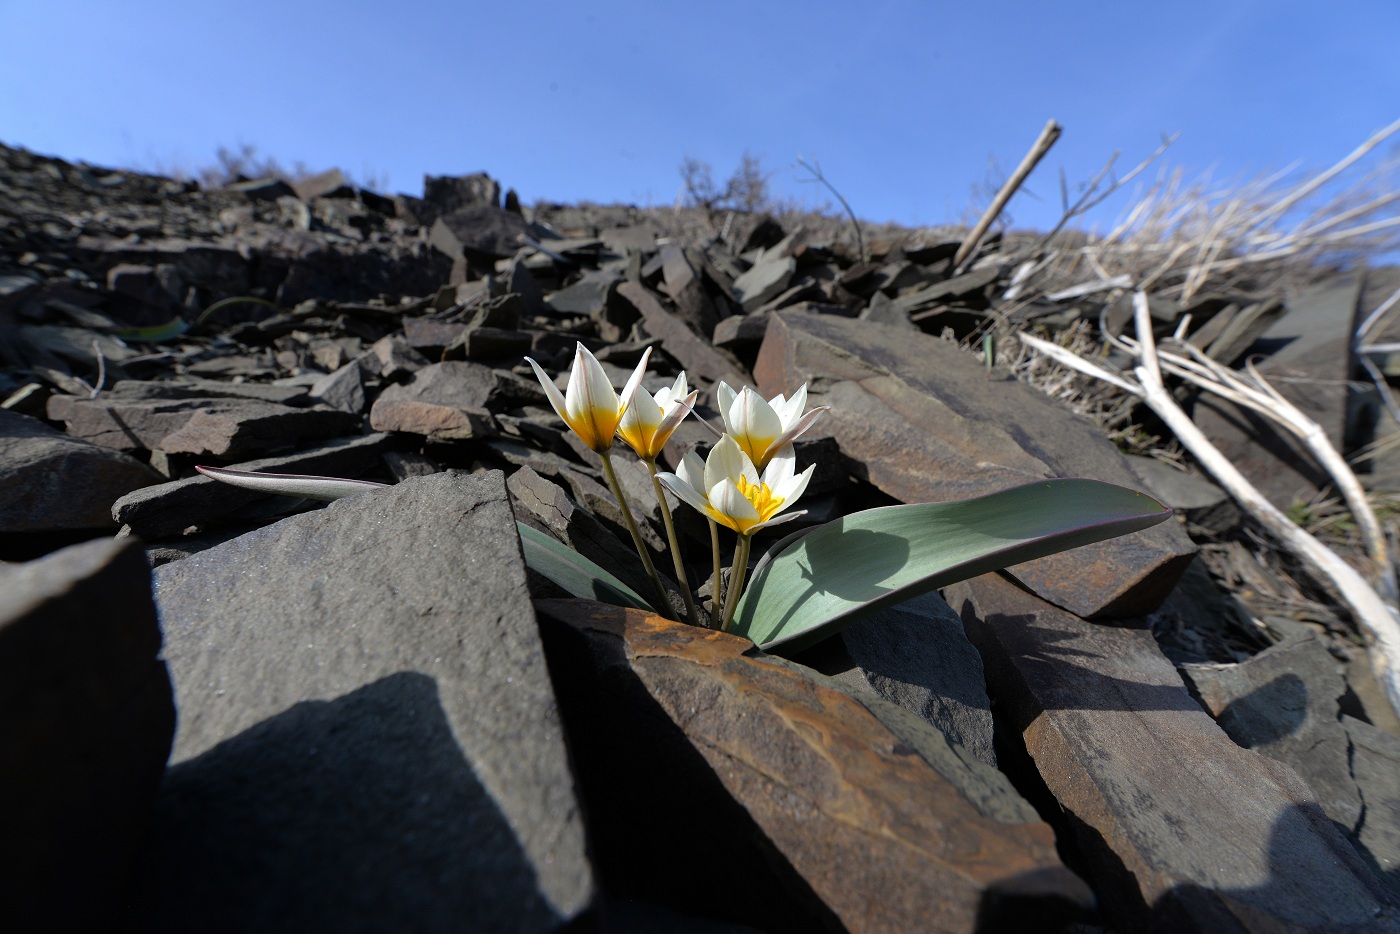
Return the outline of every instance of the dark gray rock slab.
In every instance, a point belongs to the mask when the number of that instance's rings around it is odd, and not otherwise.
[[[362,423],[359,415],[323,407],[297,408],[256,400],[220,398],[132,401],[76,398],[56,395],[49,400],[48,415],[52,419],[65,421],[70,435],[103,446],[123,450],[144,450],[238,458],[357,431]]]
[[[853,696],[811,669],[757,652],[748,640],[602,604],[554,599],[539,603],[548,653],[589,807],[589,819],[608,832],[596,834],[598,858],[625,897],[648,898],[685,912],[704,912],[770,930],[887,932],[1055,929],[1085,908],[1089,891],[1059,861],[1049,829],[996,769],[958,755],[938,732],[910,713],[878,699]],[[741,885],[700,886],[676,865],[721,866]]]
[[[440,216],[433,223],[428,239],[430,245],[453,259],[463,258],[478,261],[509,257],[522,245],[521,236],[529,232],[528,224],[523,218],[492,205],[483,204],[459,209]]]
[[[185,379],[178,381],[149,381],[121,380],[103,393],[105,398],[132,401],[166,399],[197,399],[217,397],[246,398],[296,407],[312,404],[305,386],[244,382],[239,383],[207,379]]]
[[[131,492],[159,482],[159,474],[127,454],[66,436],[38,419],[0,409],[0,533],[108,528],[112,525],[111,502]]]
[[[741,305],[745,312],[752,312],[784,291],[796,271],[796,259],[786,255],[775,255],[766,257],[736,279],[733,284],[732,293],[734,300]]]
[[[703,264],[697,255],[694,260],[687,254],[692,252],[675,243],[669,243],[661,247],[660,256],[662,261],[665,289],[682,317],[702,335],[711,335],[721,316],[720,311],[704,288],[697,266]]]
[[[176,534],[187,527],[226,516],[252,503],[268,498],[269,494],[239,488],[201,475],[145,487],[121,497],[110,506],[110,517],[144,538],[156,539]],[[391,436],[382,433],[346,439],[337,439],[320,446],[292,454],[232,464],[236,469],[279,473],[294,473],[355,479],[376,466],[380,456],[392,443]]]
[[[1191,524],[1213,534],[1222,535],[1237,527],[1242,519],[1242,512],[1226,492],[1210,480],[1197,474],[1175,468],[1157,459],[1130,455],[1126,459],[1133,472],[1141,479],[1146,492],[1186,517]]]
[[[692,386],[703,383],[710,384],[723,380],[736,387],[742,386],[745,382],[741,366],[692,330],[683,318],[665,308],[658,298],[638,282],[625,282],[617,287],[618,295],[633,306],[640,315],[647,332],[658,341],[667,353],[681,364],[688,374]]]
[[[379,396],[380,400],[421,402],[472,409],[499,409],[525,405],[548,405],[547,398],[534,380],[525,381],[512,373],[472,361],[452,360],[428,365],[419,370],[406,382],[388,387]]]
[[[988,687],[1061,810],[1060,828],[1091,872],[1105,913],[1120,929],[1174,931],[1391,931],[1400,920],[1395,903],[1382,881],[1315,801],[1313,793],[1290,767],[1236,745],[1187,692],[1182,680],[1145,628],[1099,625],[1082,620],[993,574],[953,585],[943,593],[962,618],[986,665]]]
[[[764,397],[791,393],[808,384],[811,404],[832,406],[818,425],[836,439],[854,474],[903,502],[931,502],[973,497],[1052,476],[1087,477],[1136,489],[1142,485],[1120,454],[1095,426],[1027,385],[1009,380],[988,380],[984,367],[973,356],[938,338],[887,325],[825,315],[774,312],[753,373]],[[1081,616],[1130,616],[1149,612],[1163,600],[1184,570],[1196,548],[1177,523],[1162,523],[1150,529],[1017,565],[1011,571],[1032,590]]]
[[[1256,346],[1272,352],[1257,364],[1260,372],[1286,398],[1319,424],[1333,445],[1343,449],[1350,420],[1370,387],[1351,381],[1353,362],[1350,339],[1364,281],[1362,271],[1351,271],[1288,295],[1285,311],[1264,334]],[[1208,437],[1272,503],[1285,511],[1297,501],[1307,501],[1328,483],[1325,474],[1297,439],[1264,417],[1216,397],[1202,396],[1190,413]]]
[[[439,474],[337,501],[319,512],[297,516],[157,570],[156,589],[181,719],[137,902],[143,930],[195,923],[204,930],[555,930],[584,913],[596,895],[572,775],[527,589],[524,565],[502,474]]]
[[[456,440],[494,435],[497,430],[491,411],[527,404],[543,404],[547,399],[534,381],[526,381],[507,371],[502,371],[474,361],[452,360],[423,367],[407,381],[384,389],[371,409],[370,422],[375,430],[415,433],[442,440]]]
[[[499,207],[501,202],[501,185],[485,173],[475,173],[461,176],[424,176],[422,207],[429,207],[438,214],[448,213],[472,206],[484,206]],[[437,215],[424,218],[423,223],[430,225]]]
[[[357,361],[352,361],[317,379],[310,388],[309,396],[334,409],[358,415],[364,412],[366,401],[364,367]]]
[[[1396,896],[1400,898],[1400,739],[1362,720],[1343,714],[1341,721],[1350,742],[1351,774],[1359,789],[1364,809],[1362,822],[1356,835],[1360,844],[1371,857]]]
[[[840,639],[867,683],[883,698],[914,713],[938,729],[952,744],[959,745],[982,762],[995,766],[991,705],[986,690],[981,658],[965,634],[960,616],[936,593],[929,593],[886,609],[843,629]]]
[[[1347,689],[1341,665],[1314,634],[1307,633],[1288,638],[1244,662],[1227,666],[1188,665],[1182,669],[1217,722],[1235,742],[1291,766],[1310,787],[1323,809],[1389,878],[1398,895],[1400,890],[1400,800],[1400,740],[1363,721],[1339,714],[1339,701]]]
[[[148,822],[175,728],[175,712],[166,665],[157,659],[162,642],[145,558],[138,543],[99,540],[68,548],[27,564],[0,567],[0,743],[4,764],[0,771],[0,830],[6,853],[0,886],[6,929],[14,931],[106,930],[115,916]]]

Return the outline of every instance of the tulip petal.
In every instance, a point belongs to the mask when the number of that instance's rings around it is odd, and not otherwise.
[[[698,397],[698,391],[694,391],[674,404],[653,433],[651,445],[652,450],[651,457],[658,455],[680,424],[692,410],[692,406]]]
[[[644,376],[653,349],[649,345],[644,352],[641,359],[625,385],[621,397],[623,405],[628,405],[638,390]]]
[[[747,386],[737,397],[731,407],[726,423],[730,432],[752,461],[758,463],[763,461],[772,443],[782,434],[783,426],[777,414],[769,403]]]
[[[781,396],[771,402],[778,414],[784,429],[790,427],[801,415],[807,403],[807,384],[804,383],[790,399],[780,403]]]
[[[777,449],[762,473],[762,482],[775,491],[784,483],[790,480],[795,473],[795,452],[792,445],[786,445]]]
[[[566,401],[564,396],[538,363],[530,357],[525,357],[526,361],[531,365],[546,395],[559,417],[567,423],[569,419],[566,413]]]
[[[615,429],[618,404],[615,393],[596,359],[579,342],[565,395],[565,419],[571,428],[589,448],[595,451],[605,450],[610,447],[612,434]]]
[[[657,476],[658,480],[665,485],[667,489],[681,500],[702,513],[709,515],[709,502],[703,495],[692,487],[684,478],[673,473],[665,472],[659,472]]]
[[[760,530],[784,523],[801,517],[807,514],[807,510],[799,510],[779,515],[757,524],[748,529],[750,534],[754,533]]]
[[[656,439],[658,430],[664,419],[663,411],[648,393],[636,392],[623,414],[618,426],[618,433],[640,458],[650,459],[655,456],[658,445]]]
[[[799,418],[792,424],[773,442],[775,447],[789,444],[796,438],[805,432],[816,422],[819,417],[829,410],[831,406],[823,406],[812,410]]]
[[[717,406],[728,425],[728,415],[737,396],[737,392],[722,379],[715,388],[715,398]]]
[[[710,492],[710,512],[719,514],[715,518],[724,517],[746,526],[761,519],[761,515],[750,500],[743,494],[733,480],[724,479]],[[738,525],[727,523],[732,528],[739,529]]]
[[[705,463],[696,452],[692,450],[684,455],[676,472],[680,479],[693,489],[698,490],[705,489]]]
[[[576,355],[574,369],[571,374],[570,391],[572,393],[577,378],[582,403],[599,410],[616,412],[620,407],[620,400],[605,371],[594,355],[581,342],[576,345]]]
[[[786,505],[794,502],[801,497],[808,485],[816,465],[810,465],[802,473],[785,480],[780,487],[773,489],[773,495],[781,500]]]
[[[704,484],[706,490],[711,490],[725,479],[736,481],[743,475],[746,462],[752,470],[751,463],[732,435],[725,435],[714,445],[705,461]]]

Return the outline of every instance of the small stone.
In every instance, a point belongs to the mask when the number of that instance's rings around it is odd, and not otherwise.
[[[796,260],[789,256],[774,256],[759,263],[735,280],[732,293],[734,300],[740,304],[745,312],[752,312],[785,290],[796,269]]]
[[[37,419],[0,408],[0,532],[9,533],[86,529],[107,529],[112,527],[111,502],[134,491],[160,482],[160,475],[130,456],[108,448],[66,436]]]
[[[366,399],[363,368],[358,361],[352,361],[331,373],[317,379],[310,388],[309,395],[331,408],[358,415],[365,409]]]

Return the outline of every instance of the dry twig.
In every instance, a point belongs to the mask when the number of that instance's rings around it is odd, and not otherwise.
[[[1161,360],[1155,342],[1146,294],[1139,290],[1134,296],[1135,343],[1131,346],[1139,362],[1131,379],[1090,362],[1050,342],[1022,334],[1021,341],[1067,367],[1100,379],[1142,399],[1156,413],[1197,460],[1279,543],[1326,579],[1347,604],[1368,642],[1373,670],[1392,707],[1400,714],[1400,613],[1394,600],[1393,570],[1388,566],[1376,570],[1380,580],[1391,580],[1389,587],[1382,583],[1379,589],[1319,541],[1291,521],[1271,503],[1220,452],[1182,410],[1163,382]],[[1242,399],[1252,398],[1251,392],[1265,392],[1242,382],[1228,385]],[[1325,466],[1352,473],[1339,456]],[[1281,398],[1269,388],[1265,395],[1276,404]],[[1381,590],[1389,590],[1389,601],[1381,595]],[[1278,418],[1271,409],[1265,413]]]

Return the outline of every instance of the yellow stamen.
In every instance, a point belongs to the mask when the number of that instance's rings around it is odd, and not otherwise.
[[[708,511],[712,518],[739,533],[745,534],[755,525],[769,520],[781,510],[785,500],[774,496],[772,491],[764,482],[753,483],[741,475],[736,481],[736,485],[741,494],[753,505],[758,514],[757,519],[738,518],[722,514],[712,508]]]

